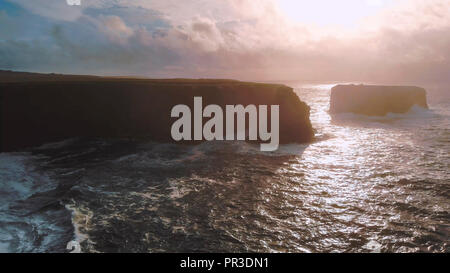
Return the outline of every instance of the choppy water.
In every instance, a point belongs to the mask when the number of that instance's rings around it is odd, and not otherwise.
[[[327,111],[329,106],[329,86],[298,86],[296,93],[312,107],[312,119],[319,141],[308,145],[283,145],[276,153],[261,153],[258,146],[240,142],[205,143],[197,146],[184,146],[111,140],[87,140],[73,139],[20,153],[0,153],[0,252],[16,252],[65,251],[66,243],[73,239],[80,240],[83,252],[239,252],[366,252],[370,251],[393,252],[450,252],[450,89],[428,89],[430,110],[415,108],[408,114],[374,118],[349,114],[330,116]]]

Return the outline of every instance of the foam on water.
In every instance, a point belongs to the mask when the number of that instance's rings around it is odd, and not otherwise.
[[[190,146],[126,140],[74,139],[42,146],[28,153],[0,154],[0,245],[1,251],[31,252],[36,251],[64,251],[66,243],[74,238],[81,243],[82,252],[236,252],[240,251],[295,252],[413,252],[417,251],[450,252],[449,154],[450,148],[450,103],[447,92],[429,92],[430,111],[415,107],[407,114],[392,114],[379,118],[350,115],[331,116],[329,112],[329,86],[299,86],[296,90],[300,97],[311,106],[311,117],[318,141],[305,145],[281,145],[278,151],[269,153],[260,152],[259,146],[243,142],[213,142]]]
[[[28,205],[27,201],[40,193],[50,191],[56,187],[56,183],[46,176],[36,172],[34,167],[29,163],[35,159],[30,153],[0,153],[0,248],[0,252],[38,252],[55,250],[59,249],[55,245],[65,232],[64,228],[61,228],[58,219],[49,220],[53,217],[61,218],[61,214],[59,210],[51,209],[40,211],[34,211],[37,207]]]

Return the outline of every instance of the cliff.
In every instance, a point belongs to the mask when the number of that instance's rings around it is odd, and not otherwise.
[[[393,113],[405,113],[409,111],[412,106],[417,105],[428,109],[425,89],[411,86],[394,86],[348,85],[337,85],[331,89],[330,113],[343,113],[347,112],[372,116],[383,116],[390,112]]]
[[[50,75],[0,71],[0,152],[11,151],[74,137],[137,138],[143,138],[160,142],[173,142],[170,131],[175,118],[170,117],[172,107],[178,104],[185,104],[193,109],[193,96],[203,96],[203,105],[218,104],[224,108],[227,104],[258,105],[280,105],[280,143],[302,143],[312,141],[313,131],[309,118],[309,107],[297,97],[291,88],[283,85],[252,83],[229,80],[197,80],[183,79],[159,80],[81,76]]]

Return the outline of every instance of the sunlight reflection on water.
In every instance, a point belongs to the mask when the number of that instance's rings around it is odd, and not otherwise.
[[[71,186],[59,192],[41,193],[43,206],[56,197],[73,211],[72,217],[83,252],[254,252],[363,252],[374,251],[403,252],[416,251],[449,252],[450,224],[449,184],[450,146],[449,135],[450,102],[447,92],[429,92],[431,110],[415,109],[406,115],[390,115],[376,119],[351,114],[332,116],[328,113],[331,85],[318,86],[297,86],[296,93],[311,106],[311,120],[316,131],[317,141],[306,145],[281,145],[278,151],[271,153],[260,152],[258,145],[252,145],[244,142],[208,143],[192,146],[97,139],[91,140],[74,140],[42,147],[33,151],[34,157],[24,156],[27,163],[19,164],[20,170],[30,164],[37,177],[48,177],[48,181]],[[59,231],[63,239],[74,227],[61,225],[62,215],[49,225]],[[40,204],[35,199],[29,205],[26,201],[16,209],[23,212]],[[3,175],[19,178],[16,167],[2,169]],[[26,242],[28,249],[42,249],[48,245],[39,246],[40,242]],[[0,232],[0,248],[11,239]],[[25,229],[20,231],[32,237],[32,231]],[[65,248],[66,241],[59,244]],[[55,214],[63,214],[60,209]]]

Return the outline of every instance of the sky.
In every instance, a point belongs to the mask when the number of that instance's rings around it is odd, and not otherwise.
[[[205,0],[81,0],[81,6],[68,6],[65,0],[0,0],[0,69],[24,71],[106,75],[127,75],[160,78],[188,77],[193,78],[228,78],[265,81],[290,80],[316,82],[346,81],[407,83],[424,82],[450,82],[450,0]]]
[[[391,7],[398,1],[386,0],[339,0],[335,1],[325,0],[317,0],[313,1],[309,0],[279,0],[279,6],[282,12],[291,19],[299,23],[314,24],[320,26],[336,25],[353,28],[357,26],[358,22],[366,17],[375,15],[383,9]]]

